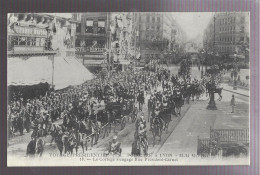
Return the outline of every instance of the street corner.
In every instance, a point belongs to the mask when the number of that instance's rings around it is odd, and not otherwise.
[[[219,113],[217,115],[216,121],[214,125],[214,128],[220,128],[224,129],[233,128],[248,128],[249,124],[249,118],[250,120],[249,113],[249,105],[248,105],[244,103],[237,103],[235,107],[233,114],[232,112],[232,108],[228,102],[223,102],[223,103],[218,105],[218,109]]]

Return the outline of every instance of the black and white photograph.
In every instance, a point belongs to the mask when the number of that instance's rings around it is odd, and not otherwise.
[[[208,165],[250,165],[250,160],[250,72],[249,51],[250,35],[250,12],[82,12],[80,13],[8,13],[7,24],[7,86],[8,92],[7,105],[7,166],[105,166]]]

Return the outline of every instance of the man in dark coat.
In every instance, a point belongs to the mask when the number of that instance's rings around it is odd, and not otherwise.
[[[154,109],[153,101],[153,97],[152,95],[148,101],[148,123],[149,121],[151,116],[151,112],[152,113]]]
[[[139,111],[142,111],[142,107],[144,103],[145,98],[144,97],[144,92],[142,91],[140,92],[139,93],[139,94],[137,98],[137,100],[139,103]]]
[[[35,137],[31,137],[31,140],[27,146],[27,148],[26,155],[30,157],[35,155],[36,151],[36,138]]]
[[[23,134],[24,126],[23,125],[23,121],[22,114],[19,114],[19,115],[17,119],[17,125],[19,132],[22,137]]]

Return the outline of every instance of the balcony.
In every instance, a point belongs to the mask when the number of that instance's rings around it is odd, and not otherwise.
[[[46,49],[42,46],[30,46],[14,45],[12,48],[8,49],[8,53],[7,51],[8,56],[21,56],[38,55],[52,55],[57,54],[57,51],[49,50],[44,50]]]

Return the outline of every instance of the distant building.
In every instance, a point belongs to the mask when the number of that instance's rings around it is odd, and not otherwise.
[[[216,13],[214,18],[213,16],[212,19],[211,19],[204,33],[204,48],[206,48],[209,52],[213,52],[221,54],[227,54],[231,56],[235,54],[239,56],[244,57],[245,55],[245,50],[249,49],[249,13],[245,12],[226,12],[224,13]],[[214,23],[214,19],[215,17],[215,21]]]
[[[172,13],[147,12],[148,13],[138,13],[138,28],[139,32],[138,43],[140,47],[141,57],[141,62],[145,62],[146,60],[155,59],[160,59],[160,60],[164,59],[166,53],[168,54],[172,52],[176,51],[176,47],[180,47],[181,43],[183,42],[185,38],[184,33],[174,19]]]

